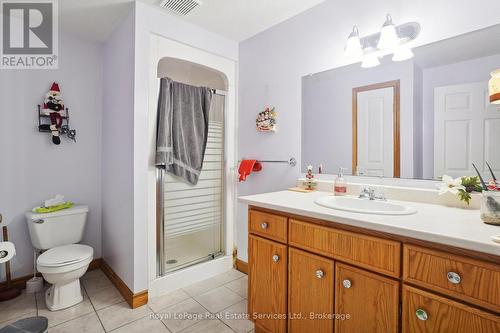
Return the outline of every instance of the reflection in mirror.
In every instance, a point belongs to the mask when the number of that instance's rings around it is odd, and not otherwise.
[[[348,167],[347,174],[424,179],[439,179],[444,174],[457,177],[475,174],[471,163],[476,164],[485,178],[491,178],[485,162],[489,162],[495,173],[500,174],[500,105],[491,103],[487,84],[492,72],[500,68],[500,24],[414,49],[415,58],[395,63],[388,57],[381,58],[381,65],[373,68],[361,68],[358,63],[302,77],[302,171],[310,164],[316,166],[321,164],[324,173],[333,174],[341,167]]]
[[[399,80],[353,88],[352,119],[353,140],[352,157],[352,166],[353,174],[362,175],[384,176],[394,178],[400,178],[400,142],[399,103],[400,97]]]

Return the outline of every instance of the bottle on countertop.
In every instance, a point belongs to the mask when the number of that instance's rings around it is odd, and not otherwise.
[[[338,196],[342,196],[347,194],[347,183],[342,172],[346,169],[342,167],[339,168],[339,173],[337,177],[334,182],[334,195]]]

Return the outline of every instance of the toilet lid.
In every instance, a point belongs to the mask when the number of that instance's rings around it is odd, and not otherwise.
[[[37,261],[38,264],[43,266],[50,267],[59,266],[76,263],[87,259],[93,257],[93,248],[89,246],[80,244],[71,244],[53,248],[47,251],[40,255]]]

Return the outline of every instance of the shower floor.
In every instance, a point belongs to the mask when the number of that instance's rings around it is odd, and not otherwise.
[[[180,247],[168,250],[168,254],[165,258],[165,268],[166,272],[172,271],[191,264],[208,256],[206,249],[202,246],[194,246],[192,245],[188,248],[184,248]]]
[[[207,237],[206,233],[201,232],[199,233],[184,235],[173,238],[165,239],[164,268],[164,272],[166,273],[177,270],[195,263],[211,259],[220,252],[220,247],[219,243],[215,244],[207,244],[207,239],[213,239],[213,237]]]

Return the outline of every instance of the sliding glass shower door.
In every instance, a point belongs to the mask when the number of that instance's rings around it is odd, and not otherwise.
[[[209,115],[209,126],[207,146],[202,171],[197,185],[194,186],[186,183],[182,180],[163,171],[159,171],[158,189],[159,193],[158,198],[159,202],[158,211],[159,215],[158,224],[158,263],[159,275],[164,275],[170,272],[201,262],[213,259],[223,254],[224,244],[224,134],[224,118],[225,96],[220,94],[214,94]]]

